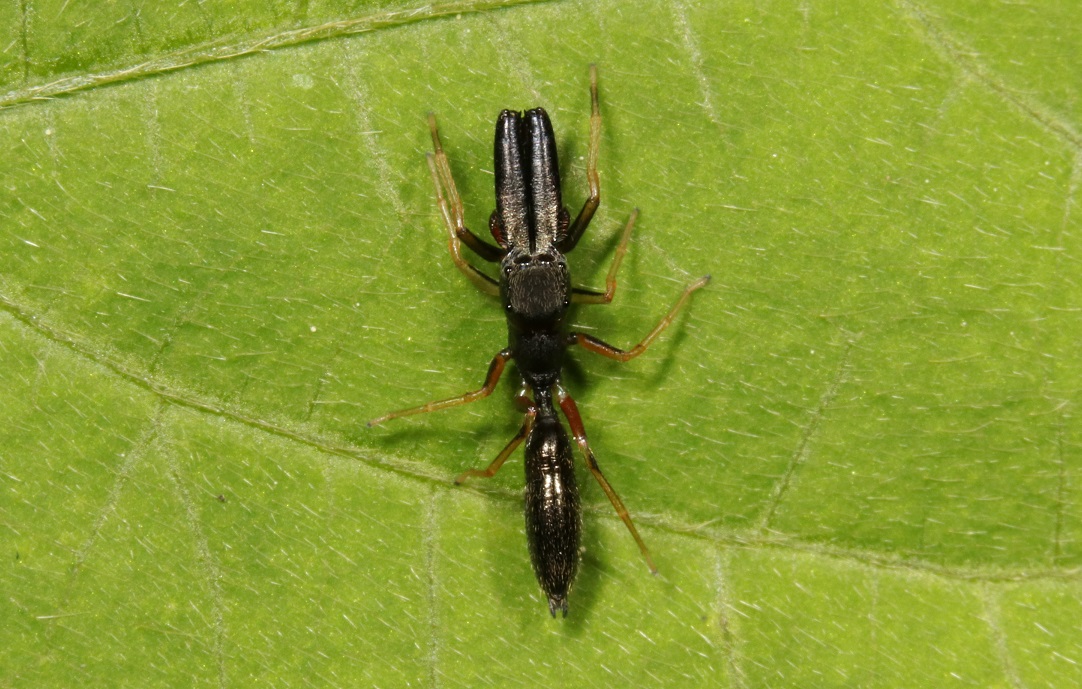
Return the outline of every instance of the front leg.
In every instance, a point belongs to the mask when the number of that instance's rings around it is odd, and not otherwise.
[[[505,251],[480,239],[464,225],[464,209],[450,170],[449,162],[440,142],[435,116],[431,113],[428,119],[435,152],[426,155],[436,193],[438,206],[448,233],[448,247],[455,265],[483,292],[497,296],[499,292],[498,282],[474,267],[462,257],[461,246],[463,242],[483,259],[492,262],[501,260]]]
[[[561,253],[567,253],[575,247],[588,226],[600,203],[600,187],[597,167],[600,138],[601,117],[599,112],[597,74],[596,65],[590,65],[591,114],[590,121],[590,134],[587,161],[588,196],[575,220],[571,224],[566,234],[557,247]]]

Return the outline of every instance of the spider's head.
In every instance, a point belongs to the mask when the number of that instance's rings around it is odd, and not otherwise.
[[[521,326],[541,326],[554,327],[560,325],[570,303],[571,285],[566,260],[562,255],[554,251],[533,254],[521,251],[510,251],[501,264],[501,296],[508,318]]]

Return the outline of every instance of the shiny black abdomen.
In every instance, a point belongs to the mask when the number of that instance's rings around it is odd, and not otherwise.
[[[530,554],[537,579],[549,600],[550,611],[554,616],[557,609],[567,613],[567,596],[578,567],[581,530],[578,489],[575,480],[570,442],[567,435],[553,411],[538,416],[528,437],[526,451],[525,521]]]

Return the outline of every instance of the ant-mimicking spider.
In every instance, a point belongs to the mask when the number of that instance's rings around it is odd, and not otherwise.
[[[565,331],[565,317],[571,303],[609,304],[615,295],[616,279],[639,210],[634,211],[624,228],[602,292],[572,287],[565,255],[579,242],[601,201],[597,165],[601,120],[599,110],[596,66],[590,66],[591,117],[587,169],[589,195],[573,222],[562,202],[555,138],[549,118],[543,107],[520,113],[504,109],[497,119],[494,145],[496,208],[488,221],[496,246],[481,239],[464,226],[464,211],[439,136],[434,114],[428,116],[434,151],[427,155],[439,206],[448,234],[449,251],[455,264],[481,291],[500,298],[506,314],[510,343],[492,359],[483,387],[462,395],[391,413],[368,422],[370,427],[394,418],[441,410],[490,396],[509,361],[515,360],[523,384],[515,400],[526,416],[520,430],[485,470],[467,470],[454,481],[458,485],[470,477],[492,477],[521,443],[525,441],[525,522],[532,565],[553,617],[559,609],[567,617],[567,596],[577,571],[580,554],[581,515],[569,440],[552,403],[558,403],[591,471],[639,547],[652,573],[658,572],[623,503],[604,476],[588,443],[578,408],[560,382],[565,352],[573,344],[624,363],[640,355],[673,320],[693,292],[709,283],[709,274],[690,284],[667,314],[641,342],[626,352],[586,333]],[[485,261],[501,263],[498,282],[473,266],[462,257],[463,243]]]

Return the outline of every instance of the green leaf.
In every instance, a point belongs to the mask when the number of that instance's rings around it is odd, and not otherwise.
[[[1071,687],[1082,682],[1082,501],[1080,205],[1082,146],[1077,113],[1082,16],[1078,4],[896,3],[513,3],[117,3],[57,1],[9,4],[2,10],[0,250],[0,661],[6,686],[334,685],[347,686]],[[506,336],[499,308],[452,268],[423,155],[430,148],[424,115],[435,111],[472,228],[483,229],[492,207],[491,125],[500,108],[547,107],[560,137],[567,201],[573,212],[584,198],[589,63],[601,71],[603,207],[571,260],[578,284],[601,285],[620,229],[635,206],[642,210],[614,304],[574,311],[574,325],[623,347],[639,341],[690,281],[709,272],[714,279],[645,356],[623,365],[576,351],[567,375],[602,467],[633,515],[662,573],[653,578],[601,490],[583,470],[586,548],[568,619],[549,619],[523,544],[518,459],[491,480],[452,486],[458,472],[487,464],[518,428],[513,379],[471,406],[364,428],[378,414],[476,388]]]

